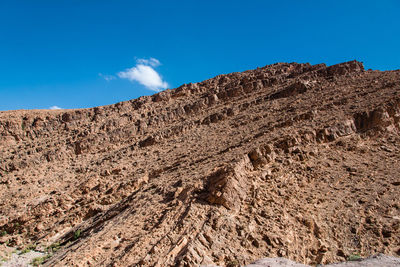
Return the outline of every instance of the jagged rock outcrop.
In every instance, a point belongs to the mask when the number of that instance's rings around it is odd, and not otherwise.
[[[108,106],[75,110],[25,110],[0,112],[0,220],[1,246],[23,247],[36,243],[39,250],[56,243],[59,249],[45,262],[46,266],[193,266],[204,264],[231,266],[248,264],[257,259],[268,257],[284,257],[306,264],[329,263],[343,260],[354,254],[365,256],[380,253],[400,256],[399,154],[400,128],[400,71],[365,71],[361,62],[353,61],[332,66],[289,63],[279,63],[248,71],[223,75],[195,84],[187,84],[175,89]]]

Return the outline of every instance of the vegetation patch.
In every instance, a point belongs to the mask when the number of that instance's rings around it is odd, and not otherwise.
[[[47,255],[40,257],[35,258],[32,260],[31,265],[35,266],[39,266],[45,262],[45,261],[51,257],[50,253],[49,255]]]
[[[20,255],[24,254],[36,249],[36,245],[34,244],[29,244],[28,246],[23,249],[23,250],[18,253]]]
[[[347,260],[350,261],[361,261],[362,259],[360,255],[358,254],[352,254],[348,256]]]
[[[47,247],[46,250],[48,253],[52,253],[56,252],[60,249],[60,245],[57,241],[56,243],[54,243]]]
[[[77,240],[81,235],[81,231],[79,228],[78,230],[74,232],[74,240]]]

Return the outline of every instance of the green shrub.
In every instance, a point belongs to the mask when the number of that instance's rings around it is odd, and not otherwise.
[[[51,255],[44,255],[46,256],[34,258],[31,263],[34,266],[39,266],[44,263],[47,259],[51,257]]]
[[[350,254],[352,255],[348,256],[347,260],[350,261],[360,261],[362,259],[360,255],[358,254]]]
[[[56,243],[54,243],[47,247],[46,251],[49,253],[52,253],[58,251],[60,249],[60,245],[57,241]]]
[[[74,236],[74,240],[76,240],[80,237],[81,233],[81,230],[79,229],[75,231]]]
[[[19,252],[20,256],[22,254],[24,254],[36,249],[36,245],[35,244],[31,244],[29,245],[23,249],[23,250]]]

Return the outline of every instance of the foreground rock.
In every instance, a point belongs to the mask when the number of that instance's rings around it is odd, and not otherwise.
[[[383,267],[395,267],[400,266],[400,258],[393,257],[380,254],[382,255],[372,256],[368,258],[339,263],[330,264],[326,265],[319,265],[322,267],[374,267],[378,266]],[[288,260],[284,258],[265,258],[267,259],[262,259],[255,262],[249,265],[246,265],[246,267],[308,267],[308,265],[304,265]]]
[[[16,251],[12,253],[6,258],[2,258],[2,261],[0,261],[0,266],[3,267],[21,267],[34,266],[31,264],[37,265],[33,263],[37,263],[44,261],[45,260],[42,260],[45,254],[41,252],[35,251],[29,251],[25,253],[21,253],[20,251]]]
[[[309,265],[340,262],[355,254],[365,257],[379,253],[397,257],[400,253],[400,179],[400,71],[365,71],[360,62],[353,61],[332,66],[289,63],[280,63],[249,71],[219,76],[200,83],[184,85],[176,89],[109,106],[76,110],[0,111],[0,243],[22,249],[32,245],[45,248],[58,247],[45,262],[44,266],[149,266],[244,265],[266,257],[282,257]]]
[[[300,264],[284,258],[266,258],[258,260],[257,261],[249,265],[246,265],[246,267],[309,267],[309,265]]]

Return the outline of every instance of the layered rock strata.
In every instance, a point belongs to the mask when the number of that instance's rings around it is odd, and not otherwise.
[[[248,71],[223,75],[204,81],[113,105],[80,110],[28,110],[0,112],[0,233],[0,244],[22,248],[34,243],[40,249],[59,243],[59,249],[46,261],[45,266],[193,266],[203,264],[231,266],[247,264],[264,257],[284,257],[306,264],[328,263],[342,261],[354,254],[365,256],[381,253],[398,256],[400,252],[400,162],[400,71],[365,71],[361,62],[352,61],[332,66],[289,63],[279,63]]]

